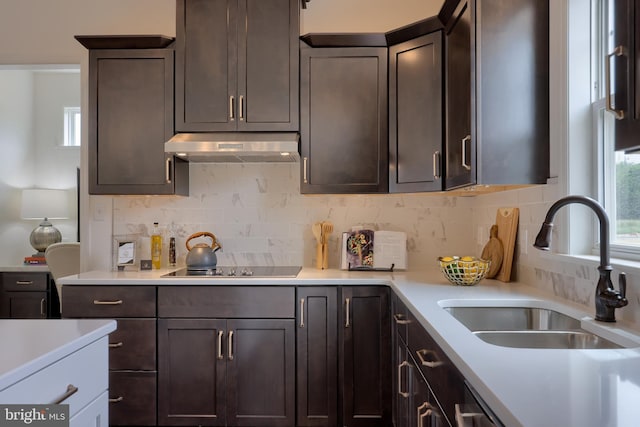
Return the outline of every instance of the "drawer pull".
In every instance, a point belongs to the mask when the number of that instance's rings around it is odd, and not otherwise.
[[[398,392],[403,398],[407,398],[411,395],[408,391],[403,393],[402,388],[402,368],[405,366],[411,367],[411,364],[405,360],[405,361],[398,365]]]
[[[104,300],[94,300],[93,303],[95,305],[119,305],[123,304],[123,301],[121,300],[106,301]]]
[[[306,299],[302,298],[300,300],[300,322],[299,326],[300,328],[304,328],[304,306],[305,300]]]
[[[345,301],[345,328],[349,328],[350,326],[350,298],[346,298]]]
[[[423,427],[424,425],[424,418],[428,416],[432,416],[433,412],[433,407],[430,403],[426,402],[425,401],[422,405],[417,408],[418,427]],[[421,411],[425,410],[425,412],[424,413]]]
[[[15,282],[17,283],[15,284],[20,285],[32,285],[33,283],[33,281],[23,280],[19,280]]]
[[[401,325],[407,325],[411,323],[411,320],[405,319],[404,320],[404,315],[396,313],[393,316],[396,323],[396,324]]]
[[[119,342],[115,343],[109,343],[109,348],[118,348],[123,346],[123,342]]]
[[[71,384],[69,384],[64,394],[52,402],[52,404],[60,404],[77,392],[78,392],[79,389]]]
[[[109,403],[118,403],[122,401],[123,401],[123,396],[120,396],[116,398],[110,398],[108,399]]]
[[[224,358],[222,347],[223,344],[222,343],[224,333],[225,332],[221,330],[219,331],[218,332],[218,346],[217,357],[220,361],[221,360]]]
[[[234,359],[233,352],[233,331],[229,331],[228,340],[228,360],[232,360]]]
[[[435,368],[442,365],[444,362],[439,361],[436,354],[433,350],[422,349],[415,352],[418,357],[422,366],[425,366],[431,368]],[[428,361],[424,358],[428,356],[426,355],[431,355],[433,360]]]

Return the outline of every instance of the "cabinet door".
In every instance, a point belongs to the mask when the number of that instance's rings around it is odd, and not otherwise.
[[[394,380],[393,407],[394,427],[409,427],[411,402],[410,386],[410,382],[412,366],[410,362],[409,354],[406,345],[398,335],[396,330],[394,334],[393,375]]]
[[[106,49],[90,50],[89,67],[89,194],[188,194],[188,163],[164,153],[164,144],[173,134],[173,49],[112,50]]]
[[[295,320],[257,319],[228,319],[227,379],[228,395],[227,403],[228,425],[254,427],[262,426],[277,427],[293,427],[295,423]]]
[[[156,371],[109,371],[109,426],[156,426],[156,408],[157,396]]]
[[[1,317],[8,318],[30,319],[47,318],[47,292],[2,292],[2,306],[0,309]]]
[[[302,193],[359,193],[386,192],[388,188],[388,160],[387,61],[387,48],[307,48],[301,50],[301,115]]]
[[[225,365],[227,357],[223,338],[226,328],[226,321],[215,319],[158,319],[158,425],[195,425],[222,426],[226,425]],[[252,356],[259,359],[262,349],[254,347]]]
[[[312,427],[316,426],[329,427],[338,425],[338,359],[337,316],[337,299],[338,291],[336,287],[299,287],[297,291],[298,302],[297,323],[297,427]]]
[[[371,426],[390,426],[392,409],[391,400],[392,387],[391,382],[391,351],[389,291],[387,287],[359,287],[345,287],[341,288],[340,333],[341,340],[340,357],[341,361],[340,374],[342,381],[343,425],[348,427]]]
[[[227,131],[236,129],[235,114],[237,67],[237,0],[177,0],[176,17],[176,94],[175,128],[177,132],[196,131]]]
[[[299,124],[299,0],[239,0],[239,12],[238,45],[238,87],[237,122],[238,130],[255,131],[298,131]]]
[[[445,47],[446,51],[446,115],[445,188],[449,189],[476,183],[476,147],[476,143],[472,133],[472,103],[476,101],[472,97],[472,69],[473,41],[471,6],[468,0],[461,0],[446,27]]]
[[[410,392],[409,426],[416,427],[448,427],[450,425],[444,416],[428,384],[420,374],[419,371],[411,361],[409,368],[411,394]]]
[[[389,48],[389,191],[394,192],[437,191],[442,190],[442,173],[441,154],[443,150],[442,43],[442,32],[438,31]]]
[[[640,88],[640,67],[638,63],[640,59],[640,0],[614,0],[614,46],[623,52],[608,59],[614,75],[609,77],[613,80],[613,108],[618,111],[618,118],[615,122],[615,150],[637,150],[640,146]]]

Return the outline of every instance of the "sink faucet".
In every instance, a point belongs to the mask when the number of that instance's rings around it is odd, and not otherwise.
[[[615,322],[615,309],[623,307],[629,303],[626,297],[626,277],[624,273],[619,274],[619,291],[615,290],[611,278],[611,271],[609,247],[609,221],[605,210],[596,200],[583,196],[572,195],[560,199],[553,204],[548,211],[541,229],[536,238],[533,246],[539,249],[548,251],[550,247],[553,219],[557,211],[565,205],[575,203],[585,205],[592,209],[596,214],[599,220],[600,242],[600,264],[598,268],[600,276],[596,289],[595,298],[596,314],[595,320],[606,322]]]

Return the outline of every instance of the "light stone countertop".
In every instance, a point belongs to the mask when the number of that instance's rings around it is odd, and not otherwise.
[[[389,285],[398,295],[493,411],[506,426],[549,426],[578,427],[637,426],[640,418],[640,331],[621,323],[608,324],[593,321],[594,310],[589,311],[524,284],[485,280],[473,287],[451,286],[439,271],[405,272],[355,272],[303,268],[298,277],[282,279],[197,277],[193,278],[163,278],[159,276],[173,270],[117,272],[89,272],[66,277],[60,281],[64,285],[329,285]],[[456,320],[442,306],[465,305],[539,306],[562,312],[582,320],[582,327],[629,348],[606,350],[519,349],[496,346],[482,341]]]
[[[116,329],[116,321],[107,319],[1,319],[0,324],[0,339],[3,348],[0,352],[0,391],[27,377],[110,333]]]

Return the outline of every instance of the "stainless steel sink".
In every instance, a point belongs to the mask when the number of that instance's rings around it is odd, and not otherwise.
[[[591,333],[584,331],[557,331],[547,330],[543,331],[529,330],[522,330],[518,331],[477,331],[473,333],[484,341],[496,345],[505,347],[522,348],[559,349],[609,349],[620,348],[622,347],[610,341]]]
[[[583,330],[579,320],[553,310],[534,307],[497,307],[475,306],[473,307],[444,307],[448,312],[478,337],[488,343],[500,346],[519,348],[572,349],[604,349],[621,348],[621,346],[590,332]]]
[[[445,307],[446,310],[471,331],[536,330],[571,330],[580,329],[580,321],[576,319],[553,310],[533,307]]]

